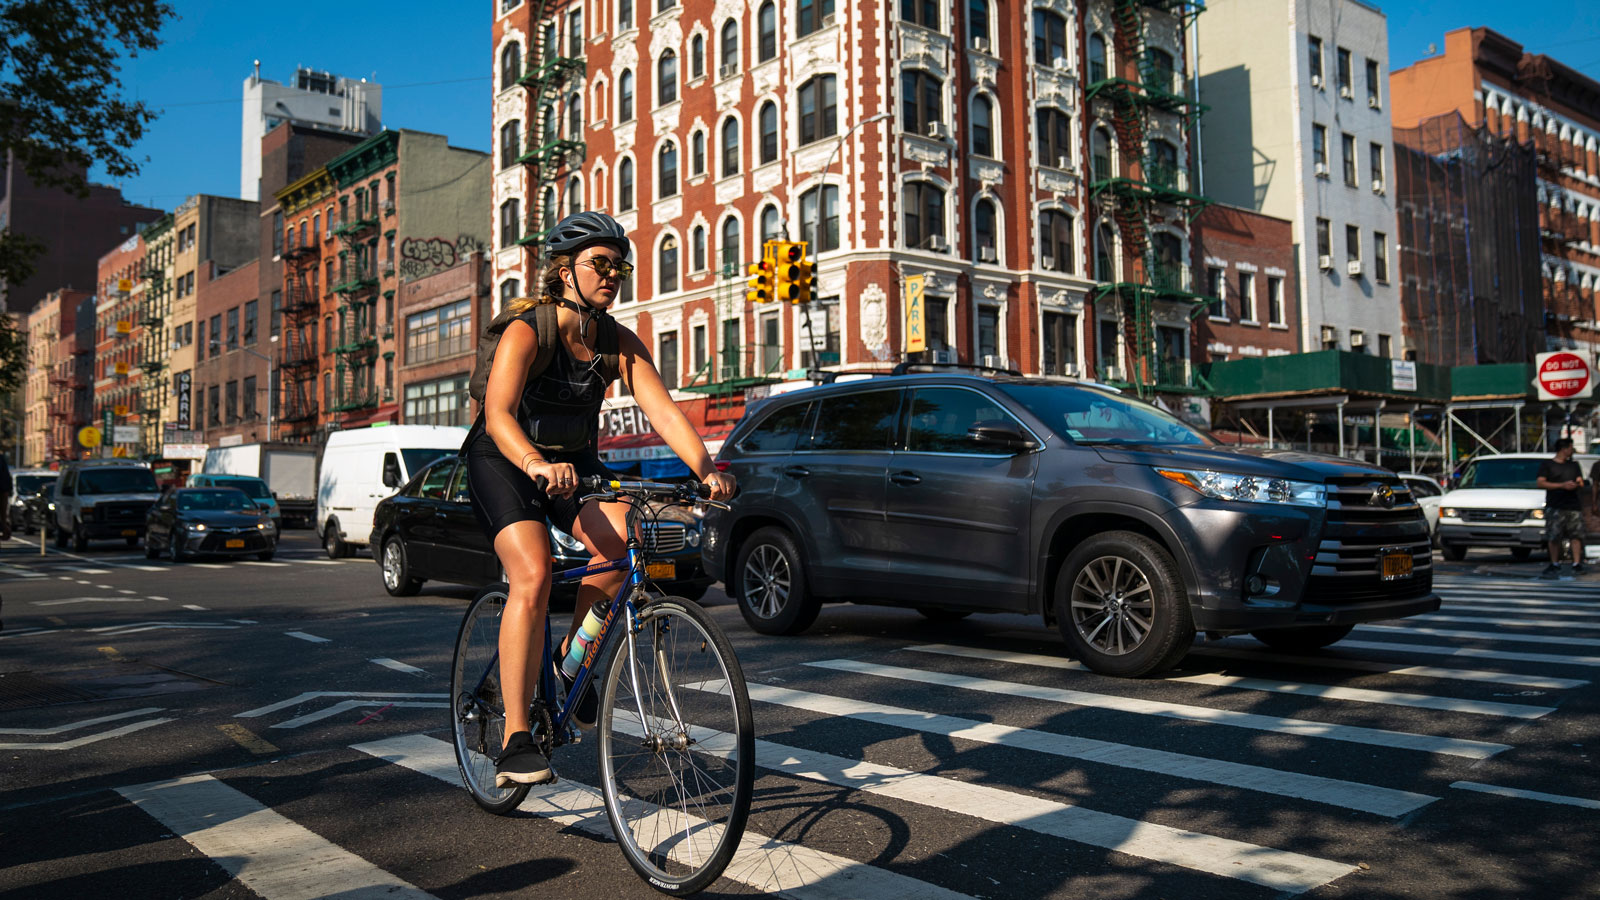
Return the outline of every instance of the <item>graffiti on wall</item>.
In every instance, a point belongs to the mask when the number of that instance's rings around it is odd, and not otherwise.
[[[408,280],[422,277],[452,268],[475,252],[488,249],[484,242],[471,235],[461,234],[453,241],[440,237],[424,238],[407,238],[401,242],[399,272],[401,277]]]

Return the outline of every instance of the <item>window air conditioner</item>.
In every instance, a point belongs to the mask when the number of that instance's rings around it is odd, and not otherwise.
[[[1055,270],[1055,260],[1053,256],[1042,256],[1040,260],[1042,268],[1046,270]]]
[[[1347,273],[1352,277],[1359,277],[1362,273],[1362,262],[1358,259],[1352,259],[1347,261]]]
[[[1068,68],[1068,64],[1067,59],[1063,56],[1055,56],[1052,61],[1052,67],[1058,70],[1064,70]]]
[[[1099,367],[1099,375],[1101,380],[1111,382],[1122,381],[1123,379],[1121,370],[1119,366],[1112,364],[1104,364]]]
[[[1372,183],[1372,191],[1376,194],[1382,195],[1385,191],[1384,182],[1379,179],[1375,179]]]
[[[928,137],[939,140],[949,140],[950,136],[949,128],[945,123],[939,122],[929,122],[927,133]]]
[[[833,26],[836,22],[836,14],[830,14],[832,13],[822,16],[819,28],[827,28]]]
[[[1325,162],[1317,162],[1314,166],[1314,174],[1319,177],[1327,177],[1329,173],[1328,167]]]
[[[1351,348],[1363,347],[1365,343],[1365,334],[1360,331],[1352,331],[1349,338]]]
[[[932,363],[953,364],[959,364],[959,357],[957,351],[953,349],[946,349],[942,350],[934,350],[930,352],[930,359]]]
[[[982,358],[982,366],[995,369],[1009,369],[1013,368],[1010,360],[1004,357],[996,355],[984,355]]]
[[[944,237],[940,236],[933,236],[928,239],[928,247],[935,252],[946,252],[948,249],[948,243]]]
[[[1338,336],[1336,327],[1329,325],[1322,325],[1320,331],[1320,338],[1323,343],[1333,343],[1337,341]]]
[[[988,53],[990,49],[988,38],[978,37],[973,37],[972,42],[973,48],[979,52]]]
[[[1348,99],[1353,98],[1353,91],[1350,85],[1346,84],[1340,86],[1339,93],[1341,98]]]
[[[1063,154],[1057,157],[1055,162],[1056,168],[1064,170],[1072,170],[1072,162],[1070,156]]]
[[[979,261],[986,263],[997,263],[997,248],[990,246],[984,246],[979,249]]]
[[[719,76],[723,79],[731,78],[738,70],[737,64],[724,64],[719,69]]]
[[[1064,363],[1062,367],[1063,374],[1070,377],[1077,377],[1079,374],[1079,366],[1075,363]]]
[[[1313,74],[1310,78],[1310,83],[1313,88],[1321,90],[1323,86],[1323,80],[1321,76],[1317,74]]]
[[[1322,255],[1318,257],[1318,265],[1320,270],[1331,270],[1333,267],[1332,257],[1329,255]]]
[[[1380,109],[1380,103],[1378,97],[1374,96],[1368,96],[1368,106],[1372,109]]]

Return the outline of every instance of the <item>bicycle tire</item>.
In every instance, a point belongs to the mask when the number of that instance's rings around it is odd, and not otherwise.
[[[468,608],[459,629],[452,661],[450,686],[451,708],[451,729],[456,758],[463,783],[477,805],[491,813],[505,815],[517,808],[529,791],[528,785],[500,788],[496,786],[494,757],[501,749],[504,737],[504,711],[498,687],[498,665],[497,658],[499,622],[507,597],[505,585],[494,585],[480,590]],[[497,661],[482,690],[475,689],[492,659]]]
[[[601,784],[608,820],[629,864],[654,889],[677,897],[695,893],[714,882],[728,866],[742,838],[752,796],[755,768],[754,728],[744,676],[725,634],[698,605],[678,597],[662,597],[639,607],[633,654],[628,654],[628,633],[619,633],[607,648],[597,736]]]

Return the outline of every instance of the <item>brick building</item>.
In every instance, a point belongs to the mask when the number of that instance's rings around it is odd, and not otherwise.
[[[1300,309],[1297,303],[1296,260],[1292,221],[1222,204],[1211,204],[1193,222],[1197,282],[1205,285],[1205,293],[1216,299],[1197,322],[1198,338],[1208,360],[1217,360],[1286,355],[1299,351]],[[1361,348],[1382,356],[1392,355],[1392,347]]]
[[[151,372],[159,372],[164,352],[152,344],[151,332],[158,334],[160,330],[147,326],[142,308],[147,285],[143,277],[147,251],[141,235],[136,234],[97,260],[95,381],[94,386],[96,422],[103,425],[109,409],[113,426],[134,426],[139,440],[115,442],[115,433],[104,435],[104,446],[131,457],[141,457],[158,438],[159,409],[146,409],[143,402],[149,388],[144,382]]]
[[[397,314],[403,339],[398,351],[397,395],[402,403],[401,423],[470,426],[472,413],[467,390],[475,359],[476,340],[492,314],[492,284],[488,258],[478,251],[451,267],[400,285]]]
[[[1490,133],[1533,145],[1537,155],[1536,197],[1540,218],[1540,268],[1545,311],[1545,346],[1600,348],[1600,315],[1595,302],[1600,283],[1600,156],[1600,83],[1547,55],[1527,53],[1521,45],[1488,28],[1463,28],[1445,34],[1444,53],[1392,73],[1394,127],[1415,128],[1426,120],[1454,111],[1470,126],[1485,126]]]
[[[612,213],[632,235],[637,273],[613,312],[651,347],[669,385],[727,395],[723,413],[737,418],[740,388],[820,365],[839,370],[882,369],[906,357],[902,279],[926,275],[928,358],[1015,365],[1028,372],[1088,372],[1150,392],[1191,390],[1191,383],[1163,383],[1157,347],[1158,328],[1177,329],[1187,357],[1193,304],[1187,212],[1203,201],[1188,185],[1189,125],[1198,111],[1185,90],[1186,26],[1194,8],[1180,0],[1140,4],[1121,17],[1110,0],[1055,0],[1030,6],[1026,15],[993,0],[907,4],[856,2],[712,4],[615,0],[603,3],[501,3],[493,26],[495,289],[498,300],[532,291],[539,270],[538,242],[559,216],[584,207]],[[766,239],[806,240],[817,262],[815,300],[807,308],[745,302],[746,271]]]
[[[192,375],[196,410],[203,411],[204,418],[194,430],[203,430],[205,443],[216,447],[224,437],[242,437],[244,443],[268,439],[272,372],[269,362],[272,348],[264,316],[269,313],[259,297],[259,260],[252,260],[238,268],[222,273],[215,262],[202,263],[196,290],[196,329],[205,331],[205,357],[196,361]]]
[[[79,371],[83,363],[78,354],[78,316],[86,309],[92,321],[93,296],[85,292],[64,289],[48,293],[29,313],[27,325],[30,366],[24,391],[25,419],[21,465],[40,466],[78,457],[76,430],[90,422],[79,401],[89,382]]]

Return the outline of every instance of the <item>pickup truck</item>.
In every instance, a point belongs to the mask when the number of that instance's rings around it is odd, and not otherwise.
[[[1515,559],[1527,559],[1534,551],[1546,548],[1545,527],[1545,491],[1536,487],[1538,469],[1543,462],[1552,458],[1551,453],[1511,453],[1476,457],[1466,465],[1455,488],[1446,492],[1440,500],[1436,540],[1445,559],[1459,562],[1472,547],[1508,548]],[[1586,476],[1600,456],[1583,454],[1573,457]]]

